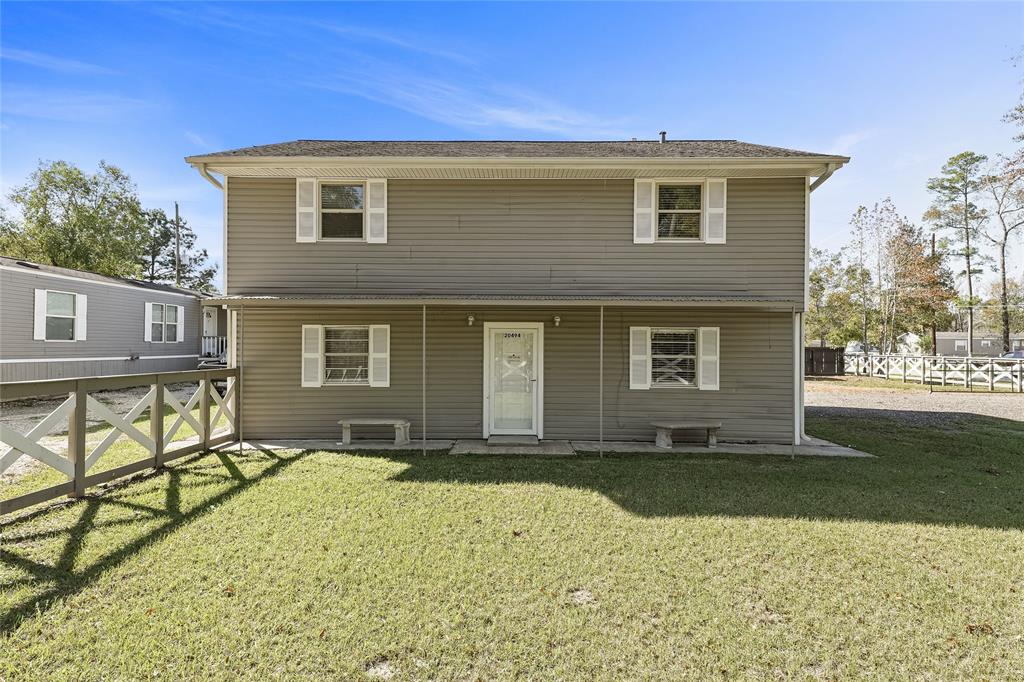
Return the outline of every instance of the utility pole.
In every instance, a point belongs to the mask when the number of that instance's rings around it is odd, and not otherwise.
[[[180,271],[181,263],[180,240],[180,219],[178,202],[175,202],[175,286],[181,287]]]
[[[931,318],[931,343],[932,355],[937,355],[937,339],[935,319],[936,312],[933,308]],[[936,255],[936,236],[934,231],[931,236],[931,256],[934,267]]]

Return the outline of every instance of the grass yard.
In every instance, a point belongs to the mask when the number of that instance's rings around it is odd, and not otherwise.
[[[399,679],[831,679],[869,676],[888,679],[1019,679],[1024,653],[1024,423],[996,419],[951,417],[948,431],[864,418],[812,419],[809,432],[877,454],[877,460],[717,456],[640,456],[541,459],[473,456],[366,456],[304,451],[223,453],[183,460],[168,469],[78,502],[40,509],[0,526],[0,679],[386,678]]]

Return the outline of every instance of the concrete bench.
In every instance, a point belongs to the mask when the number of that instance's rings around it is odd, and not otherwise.
[[[677,421],[655,421],[650,424],[656,428],[656,446],[660,448],[673,448],[672,434],[673,430],[682,429],[702,429],[706,431],[706,442],[708,448],[715,448],[717,440],[717,433],[721,426],[721,421],[703,420],[681,420]]]
[[[347,418],[337,421],[342,427],[343,436],[342,445],[351,445],[351,427],[354,425],[389,425],[395,427],[395,438],[394,445],[399,446],[409,445],[410,441],[410,422],[405,419],[381,418]]]

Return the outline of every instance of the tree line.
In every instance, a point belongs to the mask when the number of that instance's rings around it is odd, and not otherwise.
[[[25,183],[13,189],[7,197],[15,212],[0,207],[0,254],[40,263],[94,272],[107,275],[181,286],[203,292],[213,292],[217,266],[210,262],[207,250],[197,247],[197,236],[183,217],[178,224],[180,247],[176,242],[176,221],[161,209],[143,207],[134,184],[126,173],[116,166],[101,161],[96,172],[89,173],[65,161],[41,161]],[[180,248],[180,263],[175,263]]]
[[[969,349],[973,349],[974,332],[980,326],[999,332],[1004,353],[1010,350],[1010,334],[1024,331],[1024,273],[1010,273],[1007,261],[1010,247],[1024,234],[1024,145],[1011,154],[989,157],[968,150],[952,156],[926,185],[934,201],[922,217],[924,228],[899,213],[890,197],[869,208],[861,205],[850,218],[851,240],[836,252],[813,248],[811,256],[806,341],[841,347],[858,340],[865,351],[876,348],[883,353],[898,352],[900,336],[910,331],[922,337],[924,350],[935,352],[935,330],[967,331]],[[1013,141],[1024,144],[1024,93],[1004,120],[1017,126]],[[986,290],[979,290],[979,277],[990,270],[997,275]]]

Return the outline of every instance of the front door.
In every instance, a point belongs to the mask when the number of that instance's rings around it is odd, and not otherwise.
[[[542,435],[540,420],[542,412],[542,339],[543,325],[539,323],[486,323],[485,328],[485,366],[484,371],[485,393],[484,420],[486,437],[493,435]]]
[[[203,336],[217,336],[217,319],[218,309],[207,306],[203,308]]]

